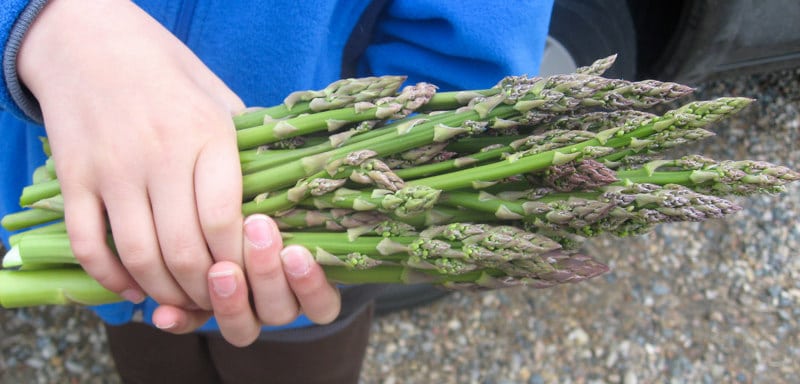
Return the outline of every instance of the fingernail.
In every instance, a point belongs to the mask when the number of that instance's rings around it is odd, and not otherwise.
[[[163,330],[167,330],[173,328],[177,323],[173,321],[174,322],[172,322],[165,324],[161,324],[154,322],[154,325],[159,329]]]
[[[273,230],[268,218],[266,216],[255,214],[257,215],[252,215],[247,218],[244,223],[244,230],[246,239],[256,248],[265,248],[270,246],[273,242],[272,234]]]
[[[125,300],[138,304],[145,300],[145,295],[141,292],[139,290],[133,289],[127,289],[120,294]]]
[[[284,271],[294,277],[302,277],[308,274],[311,264],[311,257],[306,251],[292,247],[287,247],[281,251],[280,256],[284,266]]]
[[[225,298],[231,296],[235,292],[237,284],[233,270],[227,270],[223,271],[211,272],[209,275],[214,292],[219,296]]]

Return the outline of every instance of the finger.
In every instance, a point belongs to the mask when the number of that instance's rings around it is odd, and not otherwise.
[[[241,211],[242,197],[242,178],[236,142],[235,130],[231,121],[228,116],[225,121],[230,131],[220,140],[207,143],[198,156],[195,165],[194,178],[194,184],[197,207],[201,228],[212,257],[214,261],[231,261],[243,267],[242,246],[242,224],[243,220]]]
[[[247,287],[243,271],[237,264],[226,261],[222,261],[213,265],[208,273],[208,281],[214,313],[223,337],[230,343],[237,346],[245,346],[250,344],[257,338],[260,331],[260,325],[250,305]]]
[[[151,202],[157,236],[165,264],[180,287],[202,309],[211,310],[206,273],[213,262],[200,226],[194,194],[194,186],[191,173],[182,172],[178,169],[182,164],[185,169],[192,169],[193,165],[192,161],[178,162],[172,167],[163,167],[148,183],[148,190]],[[169,162],[168,154],[164,159]]]
[[[245,268],[253,298],[254,305],[259,319],[263,324],[272,325],[284,325],[292,321],[298,316],[299,308],[297,301],[287,282],[279,254],[283,246],[279,230],[273,220],[265,215],[257,214],[246,217],[244,224],[244,254]]]
[[[287,279],[305,315],[312,321],[319,324],[326,324],[332,322],[338,316],[341,306],[341,298],[338,290],[326,280],[323,269],[315,262],[308,250],[300,246],[293,245],[285,248],[280,254]]]
[[[136,281],[126,270],[108,245],[104,211],[100,200],[93,194],[81,187],[62,182],[62,192],[65,204],[64,208],[66,224],[72,250],[74,255],[85,271],[104,287],[118,294],[126,300],[136,303],[142,302],[145,298],[145,293]]]
[[[212,314],[210,311],[190,311],[178,307],[167,305],[160,305],[154,311],[152,317],[153,324],[158,328],[164,331],[175,334],[183,334],[191,332],[197,329],[206,323]]]
[[[124,184],[117,182],[104,198],[117,252],[123,264],[128,271],[139,284],[157,303],[187,307],[194,304],[174,280],[163,261],[154,226],[150,203],[145,191],[140,191],[135,188],[127,188]]]

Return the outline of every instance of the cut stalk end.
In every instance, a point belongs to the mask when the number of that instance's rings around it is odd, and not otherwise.
[[[5,254],[2,260],[2,268],[7,269],[21,267],[22,265],[22,261],[18,247],[14,246]]]

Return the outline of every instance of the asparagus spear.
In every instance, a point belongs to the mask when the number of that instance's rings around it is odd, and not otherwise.
[[[598,132],[592,139],[541,153],[537,147],[527,151],[518,152],[504,160],[478,167],[451,172],[446,174],[408,181],[406,185],[424,185],[443,190],[451,190],[476,186],[491,185],[492,182],[518,174],[541,171],[550,166],[586,158],[599,157],[607,154],[609,150],[640,149],[652,143],[643,140],[652,135],[664,132],[677,131],[680,136],[683,130],[690,129],[693,133],[696,126],[701,126],[716,122],[731,114],[738,112],[753,100],[744,98],[720,98],[716,100],[691,103],[639,126],[627,125]]]
[[[120,297],[104,288],[79,268],[65,268],[63,269],[45,269],[25,271],[0,270],[0,306],[7,308],[13,308],[40,305],[61,305],[70,304],[95,305],[123,301]]]
[[[692,103],[658,116],[638,111],[691,93],[689,86],[651,81],[630,82],[599,77],[614,60],[609,57],[573,74],[548,77],[506,77],[491,89],[433,94],[434,86],[422,84],[395,94],[403,77],[341,80],[320,91],[302,91],[289,96],[281,106],[250,111],[234,118],[240,140],[240,150],[245,190],[243,213],[270,212],[284,231],[285,244],[301,244],[312,250],[331,281],[345,283],[375,282],[392,283],[430,282],[452,288],[495,288],[522,285],[541,287],[583,280],[605,272],[608,268],[577,250],[584,239],[604,233],[619,236],[644,233],[661,223],[715,219],[737,211],[739,206],[718,196],[778,192],[800,175],[784,167],[756,161],[716,161],[696,155],[673,160],[653,160],[653,154],[711,135],[704,128],[747,106],[749,99],[728,98]],[[6,229],[23,229],[53,221],[57,223],[16,234],[3,266],[22,269],[0,272],[0,304],[7,306],[77,302],[90,304],[120,300],[100,287],[78,268],[71,253],[63,222],[60,191],[50,159],[19,200],[30,209],[2,218]],[[12,289],[48,275],[50,270],[61,271],[53,279],[66,279],[68,285],[42,286],[46,292],[29,297]],[[307,136],[312,132],[352,127],[330,135],[325,143]],[[289,151],[254,149],[261,145],[298,147]]]
[[[462,110],[443,113],[435,122],[413,119],[396,123],[386,134],[339,148],[308,158],[244,176],[244,195],[251,198],[266,191],[274,191],[290,185],[323,169],[326,163],[345,156],[351,152],[367,148],[376,152],[382,157],[440,141],[452,137],[441,132],[463,132],[465,122],[509,117],[535,108],[556,111],[564,111],[583,106],[627,107],[641,103],[649,106],[672,99],[688,92],[685,88],[673,84],[647,82],[643,84],[610,80],[592,76],[581,75],[573,78],[556,77],[537,80],[521,77],[507,79],[500,88],[502,92],[487,98],[478,98]]]
[[[649,120],[641,125],[629,124],[595,133],[584,131],[551,131],[543,136],[535,136],[514,143],[510,146],[519,150],[505,160],[473,168],[407,181],[406,186],[424,186],[442,190],[451,190],[468,187],[484,187],[504,178],[520,174],[540,172],[551,166],[587,158],[598,157],[610,161],[609,151],[626,154],[630,151],[638,152],[648,148],[658,148],[671,147],[671,142],[707,136],[700,127],[716,122],[748,105],[752,100],[741,98],[721,98],[717,100],[694,102]],[[309,181],[320,182],[327,175],[341,173],[341,169],[333,165],[340,163],[355,152],[349,152],[328,161],[327,167],[332,171],[326,171],[318,159],[306,160],[307,170],[300,170],[303,174],[314,169],[319,173],[288,192],[284,192],[262,199],[257,199],[243,204],[243,212],[248,214],[257,212],[276,213],[289,209],[310,195]],[[2,223],[6,228],[17,229],[58,219],[62,217],[56,213],[36,209],[5,216]],[[289,173],[274,173],[283,168],[279,167],[254,180],[244,176],[246,194],[257,193],[264,184],[279,186],[295,178]],[[393,141],[377,141],[379,137],[358,144],[375,141],[371,148],[375,154],[388,152],[385,148],[410,144]],[[415,135],[423,144],[428,141],[435,133],[424,131]],[[396,172],[399,176],[413,177],[412,168]],[[508,112],[514,107],[502,105],[493,109]],[[303,163],[295,162],[286,165],[303,168]],[[476,117],[474,110],[459,113]],[[427,123],[421,123],[406,129],[412,130]],[[456,113],[450,118],[464,121]],[[351,148],[346,146],[339,150],[343,152]],[[448,165],[450,161],[439,164]],[[267,180],[263,176],[273,177]]]
[[[282,104],[267,108],[252,108],[234,117],[234,123],[237,130],[258,126],[270,121],[303,114],[341,108],[358,103],[377,99],[393,95],[407,78],[403,76],[383,76],[379,77],[371,77],[344,79],[333,82],[323,89],[316,91],[311,90],[294,92],[287,96]]]
[[[242,129],[237,132],[237,142],[240,149],[246,149],[287,138],[304,135],[322,130],[334,131],[347,124],[376,119],[401,118],[409,114],[429,101],[435,91],[435,86],[423,82],[414,86],[408,86],[397,96],[378,99],[375,103],[363,101],[355,104],[352,107],[328,110],[314,114],[298,116],[287,120],[280,120],[270,121],[260,126]]]
[[[508,77],[493,88],[483,93],[494,95],[486,98],[479,92],[473,92],[471,99],[453,94],[451,103],[472,102],[468,112],[450,114],[458,117],[443,116],[422,124],[414,119],[396,124],[393,130],[383,130],[381,134],[362,141],[359,146],[352,146],[319,154],[309,159],[245,176],[245,195],[250,197],[287,186],[318,171],[325,161],[341,157],[352,151],[384,144],[378,152],[382,157],[437,142],[434,132],[443,131],[441,127],[458,126],[469,120],[494,119],[507,117],[537,109],[560,112],[584,106],[601,106],[611,107],[648,106],[669,101],[688,93],[692,89],[678,84],[647,81],[634,83],[581,74],[572,76],[558,75],[546,79],[521,77]],[[268,142],[296,136],[321,129],[334,128],[342,121],[362,121],[381,116],[386,117],[402,110],[406,113],[425,104],[432,96],[433,86],[421,84],[416,87],[411,87],[396,97],[377,101],[378,105],[363,111],[355,107],[296,117],[300,120],[272,121],[260,127],[247,128],[237,134],[241,148],[253,147]],[[48,191],[43,191],[38,187],[27,190],[29,195],[23,199],[26,205],[40,196],[52,195],[58,189],[54,186],[48,186]],[[496,108],[502,103],[513,103],[513,108]],[[451,95],[444,95],[440,99],[449,99]]]
[[[341,283],[361,283],[366,282],[401,283],[424,282],[447,285],[451,288],[481,287],[488,288],[516,285],[528,285],[542,287],[588,279],[607,271],[607,267],[584,255],[559,251],[560,245],[544,236],[513,227],[454,223],[444,226],[434,226],[414,235],[388,237],[362,234],[354,237],[344,233],[284,232],[284,244],[300,244],[310,249],[330,280]],[[23,237],[6,258],[6,266],[33,264],[38,266],[53,264],[59,268],[28,271],[0,271],[0,305],[7,307],[70,303],[95,304],[118,301],[119,297],[107,291],[76,267],[63,267],[62,264],[78,264],[72,254],[67,234],[46,234]],[[25,287],[44,275],[52,277],[51,284],[39,284],[35,290],[18,291],[15,287]],[[378,231],[385,227],[377,226]]]

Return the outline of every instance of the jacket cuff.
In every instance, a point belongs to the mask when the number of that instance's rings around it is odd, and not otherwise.
[[[3,53],[3,77],[7,94],[11,98],[4,102],[2,106],[14,115],[40,124],[43,122],[42,113],[38,102],[20,80],[17,69],[17,59],[22,40],[36,18],[47,3],[47,0],[31,0],[22,10],[10,29]]]

